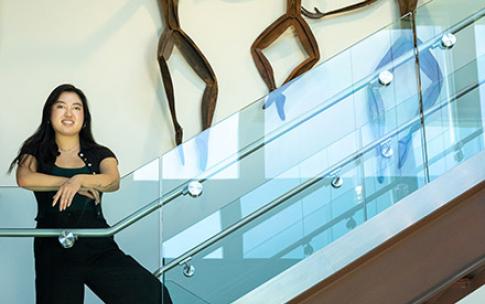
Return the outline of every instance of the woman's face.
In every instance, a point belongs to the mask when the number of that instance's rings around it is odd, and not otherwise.
[[[83,126],[84,122],[84,112],[83,105],[81,100],[77,94],[73,92],[62,92],[57,101],[53,104],[51,114],[51,124],[55,132],[67,136],[78,135],[80,131]]]

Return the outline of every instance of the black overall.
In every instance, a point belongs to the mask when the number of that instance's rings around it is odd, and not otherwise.
[[[131,257],[122,252],[111,236],[103,238],[79,238],[73,247],[66,249],[61,246],[57,238],[34,238],[34,247],[36,282],[36,304],[82,304],[84,299],[84,285],[88,286],[98,297],[106,303],[121,304],[126,303],[161,304],[163,299],[163,303],[172,303],[168,292],[158,279]],[[87,197],[76,194],[70,207],[62,212],[58,211],[58,205],[52,208],[52,197],[57,192],[35,192],[39,211],[36,219],[38,228],[104,228],[109,227],[101,211],[101,207],[95,205],[94,200]],[[89,174],[91,169],[86,166],[82,168],[69,169],[52,166],[47,174],[68,177],[78,174]]]

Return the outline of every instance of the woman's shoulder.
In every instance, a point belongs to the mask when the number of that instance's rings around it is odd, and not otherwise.
[[[104,159],[110,157],[117,159],[116,155],[115,154],[111,149],[107,147],[102,145],[97,144],[95,145],[90,145],[86,147],[81,148],[80,155],[82,157],[88,158],[97,163],[99,163]]]
[[[26,145],[22,147],[21,150],[20,154],[23,155],[28,154],[33,156],[37,158],[39,154],[39,150],[38,146],[34,145]]]

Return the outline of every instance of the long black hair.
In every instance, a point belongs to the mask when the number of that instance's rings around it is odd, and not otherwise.
[[[33,135],[26,139],[19,150],[18,154],[12,162],[8,171],[10,173],[16,165],[20,163],[25,154],[34,154],[39,164],[39,168],[47,168],[55,163],[55,159],[59,154],[58,147],[55,141],[55,133],[50,121],[52,109],[55,102],[58,101],[60,95],[65,92],[71,92],[77,94],[82,102],[83,106],[84,118],[83,126],[80,132],[80,144],[81,148],[89,148],[95,146],[99,146],[94,139],[91,129],[91,115],[89,110],[86,96],[81,90],[70,84],[62,84],[57,87],[51,92],[46,101],[43,108],[42,119],[40,125]]]

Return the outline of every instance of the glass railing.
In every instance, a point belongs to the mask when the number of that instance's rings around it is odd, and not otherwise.
[[[383,182],[379,182],[379,177],[375,172],[380,157],[373,148],[340,166],[339,174],[341,186],[337,188],[336,177],[326,174],[319,180],[293,197],[286,199],[276,207],[192,256],[188,263],[196,268],[194,275],[189,278],[184,277],[178,267],[165,273],[165,279],[175,280],[207,299],[211,303],[227,303],[232,301],[337,239],[389,207],[425,184],[424,162],[420,156],[423,149],[420,130],[416,130],[413,140],[413,150],[406,162],[410,166],[399,173],[393,172],[386,174]],[[429,154],[429,168],[434,168],[452,157],[455,165],[483,150],[483,132],[477,121],[475,129],[453,144],[449,143],[439,154]],[[463,89],[449,96],[444,96],[428,111],[425,117],[432,121],[451,108],[462,109],[468,106],[466,101],[484,87],[485,76],[472,87]],[[262,198],[264,194],[283,186],[268,182],[258,194],[251,194],[227,205],[215,215],[210,216],[216,217],[240,210],[237,214],[243,217],[271,202],[258,203],[256,197]],[[412,120],[394,136],[389,137],[390,141],[395,143],[397,148],[399,140],[406,137],[413,125]],[[287,187],[274,196],[280,197],[295,186],[303,186],[305,182],[298,184],[287,181]],[[455,159],[457,145],[467,152],[459,159]],[[465,70],[482,62],[474,61],[461,69]],[[205,228],[206,222],[197,227],[199,231]],[[450,75],[449,81],[456,75]],[[449,165],[447,171],[453,166]]]
[[[405,60],[391,62],[389,66],[397,65],[403,73],[400,80],[396,80],[389,86],[380,85],[377,78],[380,70],[376,71],[374,62],[378,62],[380,54],[376,49],[385,50],[389,48],[393,39],[401,30],[399,24],[393,24],[343,52],[258,102],[210,129],[209,151],[214,150],[215,162],[208,161],[206,170],[199,172],[199,167],[189,165],[188,159],[196,162],[198,153],[191,154],[186,151],[196,151],[198,137],[162,157],[162,192],[165,198],[189,179],[203,180],[203,195],[199,197],[179,196],[164,207],[162,216],[163,228],[163,250],[165,258],[173,258],[240,219],[256,208],[264,205],[328,167],[343,159],[414,116],[419,108],[417,96],[418,86],[412,51],[404,55]],[[388,102],[385,112],[392,112],[385,125],[369,118],[367,96],[369,90],[381,90]],[[261,103],[285,96],[284,105],[275,101],[265,111],[261,110]],[[177,161],[183,148],[185,159],[185,164]],[[237,142],[232,151],[227,145],[232,139]],[[369,54],[369,60],[361,61],[361,53]],[[370,125],[379,125],[375,129]]]
[[[176,295],[176,300],[172,300],[176,303],[180,303],[201,304],[209,304],[209,302],[208,302],[189,291],[182,286],[177,283],[173,281],[165,281],[164,283],[166,287],[170,292],[172,295]]]
[[[466,96],[460,96],[460,102],[451,104],[428,116],[424,120],[427,143],[428,157],[430,161],[429,170],[430,180],[434,179],[479,151],[483,150],[483,138],[482,134],[484,113],[483,104],[484,88],[481,84],[485,78],[485,18],[482,17],[485,4],[481,1],[474,1],[463,3],[455,1],[433,1],[428,4],[426,10],[417,10],[416,17],[417,35],[420,40],[425,41],[441,36],[456,24],[461,24],[462,29],[454,33],[454,39],[448,42],[455,42],[451,48],[444,52],[439,48],[434,48],[430,52],[436,59],[443,73],[447,76],[443,82],[441,96],[451,96],[456,92],[471,90]],[[432,86],[430,79],[435,72],[421,68],[421,77],[423,84],[423,91]],[[420,60],[422,65],[429,62],[428,54],[420,52]],[[470,12],[474,12],[470,19]]]
[[[292,89],[301,90],[300,98],[287,98],[283,108],[277,109],[277,100],[272,105],[274,113],[269,128],[260,145],[256,145],[250,154],[233,156],[234,163],[221,169],[204,181],[204,194],[197,198],[181,196],[165,208],[162,215],[164,225],[162,249],[166,260],[165,278],[176,282],[212,303],[226,303],[232,301],[342,236],[406,196],[483,149],[482,114],[485,42],[480,34],[485,2],[476,8],[471,6],[467,14],[439,26],[424,21],[419,13],[416,18],[421,69],[418,80],[413,47],[413,32],[396,24],[384,29],[326,62],[282,89],[284,94]],[[325,73],[315,74],[339,59],[342,70],[336,70],[331,75],[338,79],[343,70],[352,72],[352,85],[328,95],[308,108],[299,106],[309,93],[323,88]],[[395,79],[388,87],[376,83],[376,68],[380,61],[383,69],[391,71]],[[444,47],[440,42],[443,34],[453,32],[457,41],[453,48]],[[365,63],[351,60],[353,52],[369,55]],[[451,1],[434,0],[432,9],[445,8]],[[279,202],[250,221],[244,220],[274,202]],[[387,36],[387,41],[379,52],[378,37]],[[390,61],[379,58],[390,49]],[[242,226],[226,234],[227,229],[242,222]],[[425,6],[418,11],[423,15],[432,7]],[[420,101],[426,114],[420,119]],[[199,246],[202,241],[210,238],[209,244]],[[412,15],[402,19],[409,25]],[[183,276],[183,268],[194,270]],[[182,267],[171,268],[173,260]],[[194,246],[201,248],[198,252],[190,251]],[[416,87],[420,81],[422,88],[421,94]],[[283,129],[275,138],[272,132]],[[292,109],[297,112],[292,120]],[[367,68],[356,67],[367,64]]]

